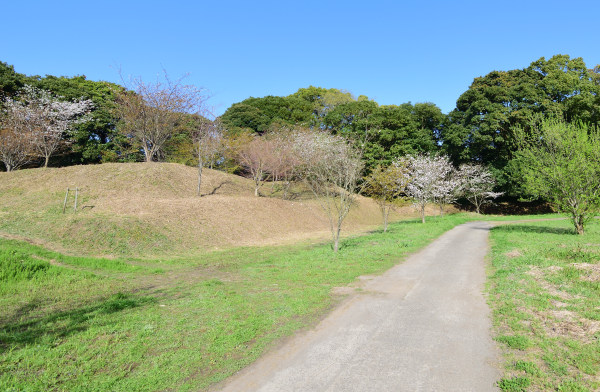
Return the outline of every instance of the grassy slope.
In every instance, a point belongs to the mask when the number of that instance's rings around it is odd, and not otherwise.
[[[492,230],[492,267],[489,289],[497,339],[505,349],[506,373],[500,385],[504,391],[545,391],[549,390],[566,391],[600,391],[600,223],[593,221],[584,236],[575,236],[569,221],[547,221],[498,226]]]
[[[174,260],[162,259],[129,262],[125,260],[68,257],[17,241],[0,240],[2,270],[0,292],[2,313],[0,335],[0,390],[57,390],[80,391],[105,390],[117,391],[192,390],[204,389],[250,363],[279,339],[302,327],[314,324],[339,298],[332,288],[356,282],[359,275],[380,273],[455,225],[469,219],[463,215],[431,219],[425,226],[414,220],[393,224],[388,233],[377,232],[344,240],[339,254],[333,254],[329,245],[294,245],[240,248],[208,253],[201,257]]]
[[[35,240],[54,249],[77,254],[95,254],[130,255],[185,254],[194,251],[235,246],[292,242],[309,238],[324,238],[328,236],[328,224],[318,204],[300,192],[294,200],[283,200],[278,197],[254,197],[251,180],[206,169],[203,178],[202,198],[195,197],[196,169],[181,165],[164,163],[158,164],[133,163],[78,166],[55,169],[32,169],[0,174],[0,232]],[[380,225],[380,217],[376,204],[368,198],[359,198],[359,203],[344,223],[344,233],[363,232]],[[66,187],[81,188],[78,213],[72,212],[73,198],[66,214],[61,213]],[[271,185],[263,187],[263,194],[271,194]],[[408,207],[404,213],[415,214]]]

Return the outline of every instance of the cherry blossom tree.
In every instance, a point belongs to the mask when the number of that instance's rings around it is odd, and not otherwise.
[[[408,156],[411,180],[406,189],[407,193],[414,199],[414,203],[421,215],[422,223],[425,223],[425,208],[428,203],[433,202],[439,202],[444,200],[448,200],[450,191],[452,188],[450,181],[446,182],[448,180],[453,169],[447,156],[428,155]]]
[[[381,166],[377,166],[365,180],[366,185],[365,189],[378,204],[382,214],[384,230],[386,233],[388,226],[388,218],[392,208],[394,201],[398,199],[405,191],[406,187],[410,181],[410,173],[408,159],[400,158],[393,161],[392,164],[386,167]]]
[[[433,191],[433,201],[440,207],[440,216],[443,216],[444,212],[444,206],[453,203],[460,197],[462,188],[462,179],[459,175],[458,172],[451,163],[447,156],[443,156],[439,166],[440,174],[440,179],[434,184]]]
[[[39,157],[44,158],[44,167],[47,167],[51,156],[56,153],[60,146],[66,143],[64,135],[74,124],[88,120],[86,114],[90,111],[93,105],[90,100],[66,101],[60,96],[56,97],[52,96],[50,92],[26,85],[15,99],[7,99],[4,104],[6,113],[7,122],[12,130],[13,146],[17,139],[22,141],[18,143],[23,146],[25,141],[29,142],[28,153]]]
[[[459,174],[462,183],[461,188],[462,195],[470,202],[474,205],[478,214],[481,212],[481,207],[483,204],[490,203],[492,199],[496,198],[502,195],[502,192],[493,192],[493,189],[496,183],[493,175],[488,169],[481,165],[475,164],[462,164],[459,169]]]

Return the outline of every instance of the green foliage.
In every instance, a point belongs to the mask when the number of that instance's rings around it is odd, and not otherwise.
[[[501,379],[498,383],[499,388],[503,391],[512,392],[522,392],[527,391],[527,389],[531,384],[531,380],[526,377],[515,377],[507,379]]]
[[[248,130],[258,133],[264,133],[274,124],[282,125],[287,124],[291,125],[296,124],[308,124],[312,118],[313,106],[309,101],[293,96],[285,97],[267,96],[262,98],[257,98],[251,97],[239,103],[233,104],[221,117],[223,124],[230,133],[235,134]]]
[[[587,126],[582,123],[567,123],[560,121],[543,121],[538,131],[534,129],[529,136],[522,129],[518,129],[514,132],[520,139],[520,148],[516,155],[516,161],[523,183],[524,190],[529,194],[535,197],[543,197],[550,201],[561,211],[569,214],[578,234],[583,234],[584,226],[600,209],[600,156],[600,131],[596,128]]]
[[[520,350],[525,350],[530,346],[530,342],[527,337],[518,335],[512,336],[502,336],[496,337],[496,341],[506,344],[508,347]]]
[[[5,63],[0,61],[0,103],[4,97],[16,95],[17,91],[24,86],[26,76],[22,74],[15,72],[14,67]]]
[[[513,157],[516,150],[515,140],[511,130],[517,126],[529,132],[531,117],[538,115],[545,117],[593,123],[600,119],[600,73],[588,69],[581,58],[571,58],[566,55],[556,55],[548,60],[542,57],[527,68],[507,71],[493,71],[483,77],[475,78],[470,88],[458,98],[456,109],[450,113],[441,131],[444,149],[452,158],[455,164],[474,160],[496,168],[498,180],[504,191],[509,191],[514,195],[518,194],[518,180],[512,176],[507,166]]]

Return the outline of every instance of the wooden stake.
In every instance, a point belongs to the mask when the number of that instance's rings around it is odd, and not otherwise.
[[[74,211],[77,211],[78,194],[78,187],[76,187],[75,190],[75,198]]]
[[[63,205],[63,215],[65,212],[66,206],[69,192],[69,188],[67,188],[65,197]]]

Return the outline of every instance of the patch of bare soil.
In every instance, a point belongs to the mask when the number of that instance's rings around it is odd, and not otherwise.
[[[536,266],[532,266],[527,274],[533,277],[537,283],[551,295],[559,298],[562,300],[570,300],[575,298],[574,296],[566,292],[560,290],[553,285],[546,281],[544,278],[545,273],[544,270]],[[552,272],[559,270],[562,267],[556,266],[551,266],[545,270]]]
[[[522,253],[517,249],[515,249],[510,251],[506,253],[505,252],[505,256],[509,258],[516,258],[522,256]]]
[[[600,264],[580,263],[573,263],[571,265],[578,269],[586,272],[586,275],[581,277],[582,280],[593,282],[600,282]]]
[[[562,270],[561,266],[551,266],[544,269],[533,266],[527,274],[533,277],[538,284],[550,294],[561,299],[562,301],[552,300],[553,309],[542,311],[534,311],[536,318],[541,321],[546,336],[554,338],[561,337],[575,339],[584,342],[590,342],[595,339],[593,335],[600,331],[600,321],[586,319],[581,317],[575,312],[565,309],[568,305],[567,301],[578,298],[560,290],[545,280],[544,276],[546,272],[552,273]],[[597,267],[595,264],[571,264],[576,267],[585,270],[594,269],[589,266]]]

